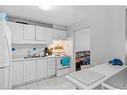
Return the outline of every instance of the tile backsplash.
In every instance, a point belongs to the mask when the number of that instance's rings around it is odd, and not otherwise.
[[[46,48],[45,47],[45,45],[35,45],[29,44],[31,45],[21,44],[13,44],[12,47],[12,58],[15,59],[19,58],[23,58],[27,56],[29,49],[31,53],[31,54],[36,53],[42,54],[40,53],[42,53],[42,49]]]

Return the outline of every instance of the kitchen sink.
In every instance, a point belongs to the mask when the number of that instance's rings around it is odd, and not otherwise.
[[[30,57],[24,57],[24,59],[36,58],[47,57],[45,56],[34,56]]]

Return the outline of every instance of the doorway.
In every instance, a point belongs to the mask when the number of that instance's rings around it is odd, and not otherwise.
[[[80,71],[79,70],[87,68],[90,64],[90,30],[91,30],[89,26],[88,28],[86,28],[79,30],[75,32],[75,53],[74,51],[75,55],[75,65],[76,71]]]

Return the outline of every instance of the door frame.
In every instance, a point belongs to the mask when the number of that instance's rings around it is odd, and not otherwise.
[[[76,60],[75,62],[76,54],[76,32],[83,30],[90,29],[91,31],[91,27],[89,26],[79,29],[78,29],[74,31],[73,32],[73,64],[74,62],[73,66],[73,70],[76,71]],[[91,54],[91,53],[90,52],[90,54]],[[91,57],[90,58],[91,60]]]

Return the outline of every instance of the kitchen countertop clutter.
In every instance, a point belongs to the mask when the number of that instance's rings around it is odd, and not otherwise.
[[[42,56],[38,57],[32,58],[14,58],[13,57],[12,62],[18,61],[22,61],[35,60],[39,60],[45,58],[59,58],[66,57],[64,55],[58,56],[53,55],[49,55],[49,56],[40,57]]]
[[[45,58],[54,58],[58,56],[44,56],[46,57],[42,57],[30,58],[16,58],[12,59],[12,62],[18,61],[22,61],[33,60],[39,60]],[[60,57],[60,56],[59,55],[59,57]],[[62,56],[61,55],[61,57],[62,57]]]

